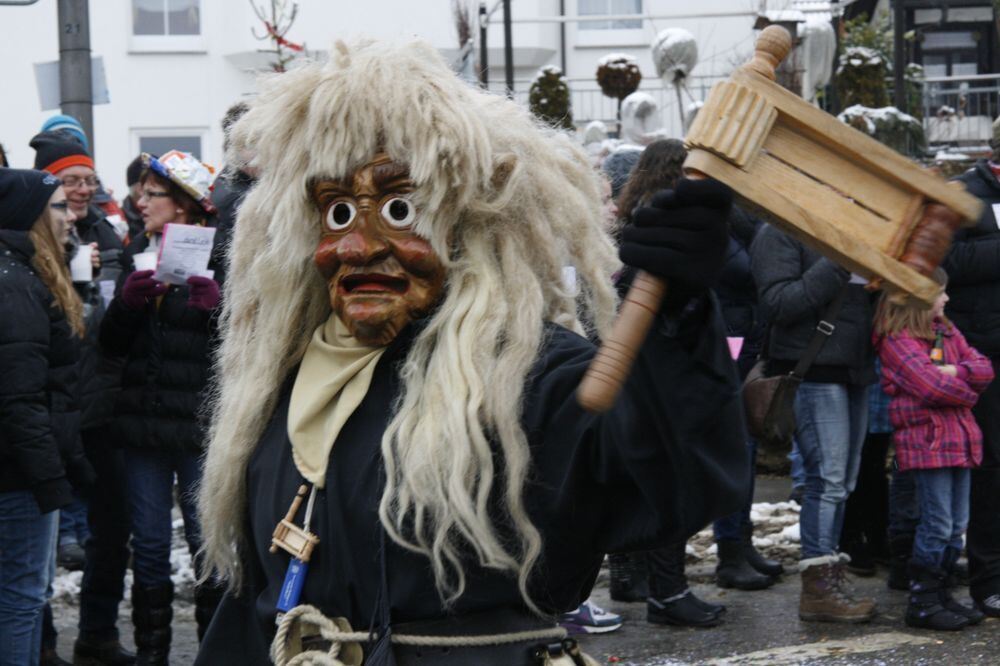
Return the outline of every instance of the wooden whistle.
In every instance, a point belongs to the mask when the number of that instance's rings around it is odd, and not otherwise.
[[[685,138],[689,153],[684,165],[687,175],[712,177],[732,187],[741,205],[764,215],[769,222],[842,266],[868,279],[870,287],[889,290],[896,300],[913,299],[930,306],[942,289],[929,276],[947,254],[956,227],[975,224],[982,206],[978,199],[922,168],[896,152],[801,99],[775,82],[775,69],[792,48],[791,36],[786,29],[772,24],[758,35],[753,59],[713,88]],[[618,318],[599,349],[577,391],[578,403],[590,412],[603,412],[612,407],[659,309],[666,287],[664,280],[640,271],[623,303]]]
[[[308,562],[315,547],[319,542],[319,538],[307,530],[294,524],[293,520],[308,490],[307,485],[301,485],[285,516],[274,529],[269,549],[270,553],[276,553],[279,548],[284,550],[296,558],[304,562]]]

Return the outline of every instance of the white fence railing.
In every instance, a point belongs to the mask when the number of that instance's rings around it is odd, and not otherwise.
[[[928,144],[935,145],[948,143],[963,144],[987,143],[992,134],[992,122],[1000,113],[1000,73],[961,77],[928,77],[924,83],[920,103]],[[638,89],[650,95],[659,103],[662,125],[671,136],[683,136],[680,106],[685,111],[692,102],[704,100],[713,84],[725,77],[696,76],[690,78],[682,90],[679,103],[676,90],[657,79],[644,79]],[[567,79],[570,88],[572,113],[575,124],[580,127],[593,120],[600,120],[608,125],[609,130],[614,131],[617,111],[617,100],[603,95],[595,79]],[[515,100],[527,106],[530,81],[515,81]]]

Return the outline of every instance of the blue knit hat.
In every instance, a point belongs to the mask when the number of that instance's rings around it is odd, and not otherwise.
[[[83,128],[80,122],[74,117],[67,115],[60,114],[51,117],[44,122],[41,128],[40,132],[55,131],[63,131],[68,133],[78,140],[89,153],[89,144]]]

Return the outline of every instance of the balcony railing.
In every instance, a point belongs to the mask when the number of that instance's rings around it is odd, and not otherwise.
[[[989,74],[961,77],[928,77],[923,84],[922,107],[925,131],[930,145],[952,143],[956,144],[985,143],[991,138],[993,121],[1000,112],[1000,74]]]
[[[930,147],[945,145],[985,145],[991,137],[993,120],[1000,114],[1000,73],[960,77],[930,77],[925,80],[920,102],[927,142]],[[568,80],[574,124],[581,127],[594,120],[603,121],[611,132],[615,131],[617,100],[604,96],[595,79],[577,78]],[[657,79],[644,79],[638,90],[652,96],[659,103],[662,125],[669,136],[682,137],[683,132],[676,90]],[[685,111],[692,102],[703,101],[714,83],[726,77],[694,76],[689,79],[681,94],[681,103]],[[527,106],[531,81],[515,81],[515,100]]]
[[[597,120],[605,123],[611,132],[615,131],[618,103],[616,99],[605,96],[594,79],[577,78],[566,80],[570,89],[571,105],[574,123],[578,126],[583,126],[592,121]],[[660,79],[644,79],[638,90],[652,96],[659,105],[663,126],[671,136],[682,137],[681,115],[678,111],[678,97],[675,89],[664,85]],[[720,76],[716,77],[703,76],[689,78],[685,87],[681,92],[681,101],[685,110],[692,102],[705,100],[714,83],[725,78]],[[528,101],[530,81],[515,82],[515,100],[527,106]]]

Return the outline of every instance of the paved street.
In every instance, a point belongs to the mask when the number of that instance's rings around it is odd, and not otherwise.
[[[770,589],[756,592],[722,591],[710,583],[693,585],[696,593],[706,599],[727,604],[728,611],[722,624],[713,629],[678,629],[645,623],[645,604],[618,604],[609,600],[606,587],[597,590],[593,598],[600,605],[625,615],[627,620],[622,629],[613,634],[586,637],[581,641],[586,651],[601,662],[650,666],[670,666],[676,664],[729,664],[752,665],[805,664],[907,664],[997,664],[996,650],[1000,645],[1000,620],[988,620],[978,627],[951,634],[910,630],[902,622],[907,595],[887,590],[882,577],[856,580],[857,590],[877,598],[880,611],[878,618],[870,625],[835,625],[800,622],[797,615],[799,575],[786,575],[782,582]]]
[[[883,570],[876,578],[854,580],[859,592],[876,597],[881,612],[874,623],[867,625],[802,624],[796,616],[800,577],[794,572],[793,547],[783,544],[767,550],[772,555],[782,556],[791,572],[773,588],[757,592],[722,591],[713,584],[714,557],[703,555],[707,537],[702,535],[693,540],[695,551],[687,572],[697,594],[706,599],[724,603],[728,608],[724,623],[713,629],[681,629],[651,625],[645,622],[645,605],[612,603],[608,596],[606,571],[602,575],[592,597],[599,605],[624,615],[627,623],[617,632],[600,636],[586,636],[581,639],[584,649],[601,663],[640,666],[672,666],[683,664],[779,665],[784,664],[855,664],[886,665],[961,664],[965,666],[999,663],[995,655],[1000,645],[1000,620],[988,620],[980,626],[952,634],[908,630],[902,621],[907,595],[886,589]],[[181,585],[180,600],[175,603],[174,637],[171,664],[179,665],[191,664],[197,648],[190,587]],[[68,658],[75,635],[77,609],[64,598],[54,606],[60,637],[60,654]],[[774,504],[788,497],[788,482],[785,478],[759,477],[755,500]],[[126,644],[132,645],[128,603],[122,609],[121,627]]]

